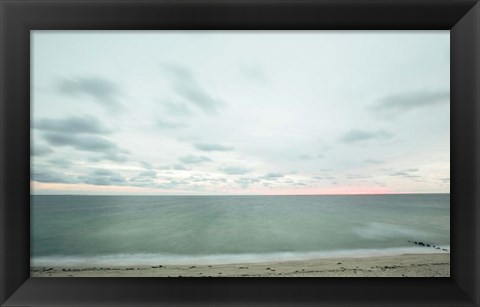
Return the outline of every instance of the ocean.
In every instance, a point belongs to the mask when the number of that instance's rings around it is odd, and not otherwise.
[[[31,264],[35,266],[56,265],[136,265],[245,263],[269,261],[302,260],[326,257],[360,257],[409,253],[422,253],[447,252],[442,249],[450,250],[450,194],[403,194],[399,195],[286,196],[69,196],[31,195]],[[414,241],[441,247],[441,249],[414,244]]]

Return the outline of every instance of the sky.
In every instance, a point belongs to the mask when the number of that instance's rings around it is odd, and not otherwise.
[[[434,193],[450,193],[450,31],[52,31],[36,30],[31,35],[31,189],[32,194],[77,194],[232,195]]]

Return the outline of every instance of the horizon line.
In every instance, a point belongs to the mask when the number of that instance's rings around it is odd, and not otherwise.
[[[408,192],[404,193],[361,193],[337,194],[333,193],[329,194],[30,194],[30,196],[170,196],[168,197],[175,196],[374,196],[397,195],[417,195],[440,194],[452,194],[449,192],[421,192],[413,193]]]

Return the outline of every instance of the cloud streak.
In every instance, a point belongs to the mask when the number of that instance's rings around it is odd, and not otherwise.
[[[100,154],[97,158],[93,158],[93,160],[100,159],[108,160],[118,162],[123,162],[127,160],[128,151],[121,148],[111,141],[105,138],[94,135],[74,134],[72,135],[60,133],[47,132],[44,135],[45,140],[49,142],[49,145],[70,147],[82,151]]]
[[[156,171],[142,171],[135,176],[129,179],[129,184],[134,186],[143,187],[155,187],[156,185],[155,179],[157,178],[157,174]]]
[[[382,130],[375,131],[357,130],[351,130],[343,135],[342,137],[341,135],[340,141],[344,143],[356,143],[369,141],[374,140],[387,140],[392,138],[393,136],[392,134],[386,131]]]
[[[42,119],[38,121],[34,124],[34,128],[39,130],[46,131],[66,133],[77,134],[81,133],[98,134],[105,134],[110,132],[110,130],[102,124],[99,120],[94,117],[90,116],[73,116],[63,119]]]
[[[408,169],[400,171],[396,171],[396,172],[390,174],[390,176],[395,177],[402,177],[410,179],[415,179],[420,178],[422,177],[416,174],[411,174],[419,171],[419,170],[415,168],[412,169]]]
[[[240,186],[242,188],[247,188],[251,185],[260,182],[260,179],[258,178],[248,178],[243,177],[236,179],[234,182]]]
[[[63,183],[68,184],[79,183],[80,181],[76,178],[69,176],[64,173],[56,171],[53,171],[43,168],[36,167],[32,169],[31,178],[33,181],[47,183]]]
[[[48,155],[49,154],[54,152],[51,148],[45,145],[33,145],[31,148],[31,155],[39,157]]]
[[[447,104],[450,99],[450,91],[439,91],[437,92],[407,92],[399,94],[388,96],[382,99],[376,104],[370,107],[370,109],[376,112],[392,112],[409,111],[414,109],[421,108],[443,104]]]
[[[118,99],[121,92],[119,87],[114,83],[106,79],[99,77],[92,76],[90,77],[84,77],[64,78],[60,80],[57,87],[58,91],[66,96],[75,97],[80,97],[85,96],[93,98],[94,101],[100,105],[112,110],[117,110],[121,108],[121,105]]]
[[[162,70],[170,75],[173,88],[177,96],[181,97],[186,102],[207,113],[216,113],[218,108],[223,104],[222,102],[207,92],[194,77],[192,72],[185,67],[179,65],[167,64],[162,65]]]
[[[59,146],[70,146],[74,148],[79,150],[96,152],[115,151],[119,150],[118,146],[114,143],[102,137],[87,135],[71,135],[59,133],[49,133],[44,134],[45,139],[52,145]]]
[[[127,180],[122,176],[118,173],[109,170],[101,169],[96,169],[89,173],[88,175],[79,177],[83,183],[94,185],[105,186],[123,186],[127,184]]]
[[[214,151],[229,151],[233,150],[233,147],[224,146],[220,144],[210,143],[197,143],[193,146],[197,149],[201,151],[205,151],[209,152]]]
[[[276,172],[271,172],[261,177],[260,178],[260,179],[269,180],[276,180],[280,178],[284,177],[284,174]]]

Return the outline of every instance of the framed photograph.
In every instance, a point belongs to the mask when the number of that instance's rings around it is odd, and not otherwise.
[[[478,206],[480,7],[476,1],[348,2],[238,1],[41,1],[2,1],[1,166],[1,303],[6,306],[35,305],[339,305],[479,305]]]

